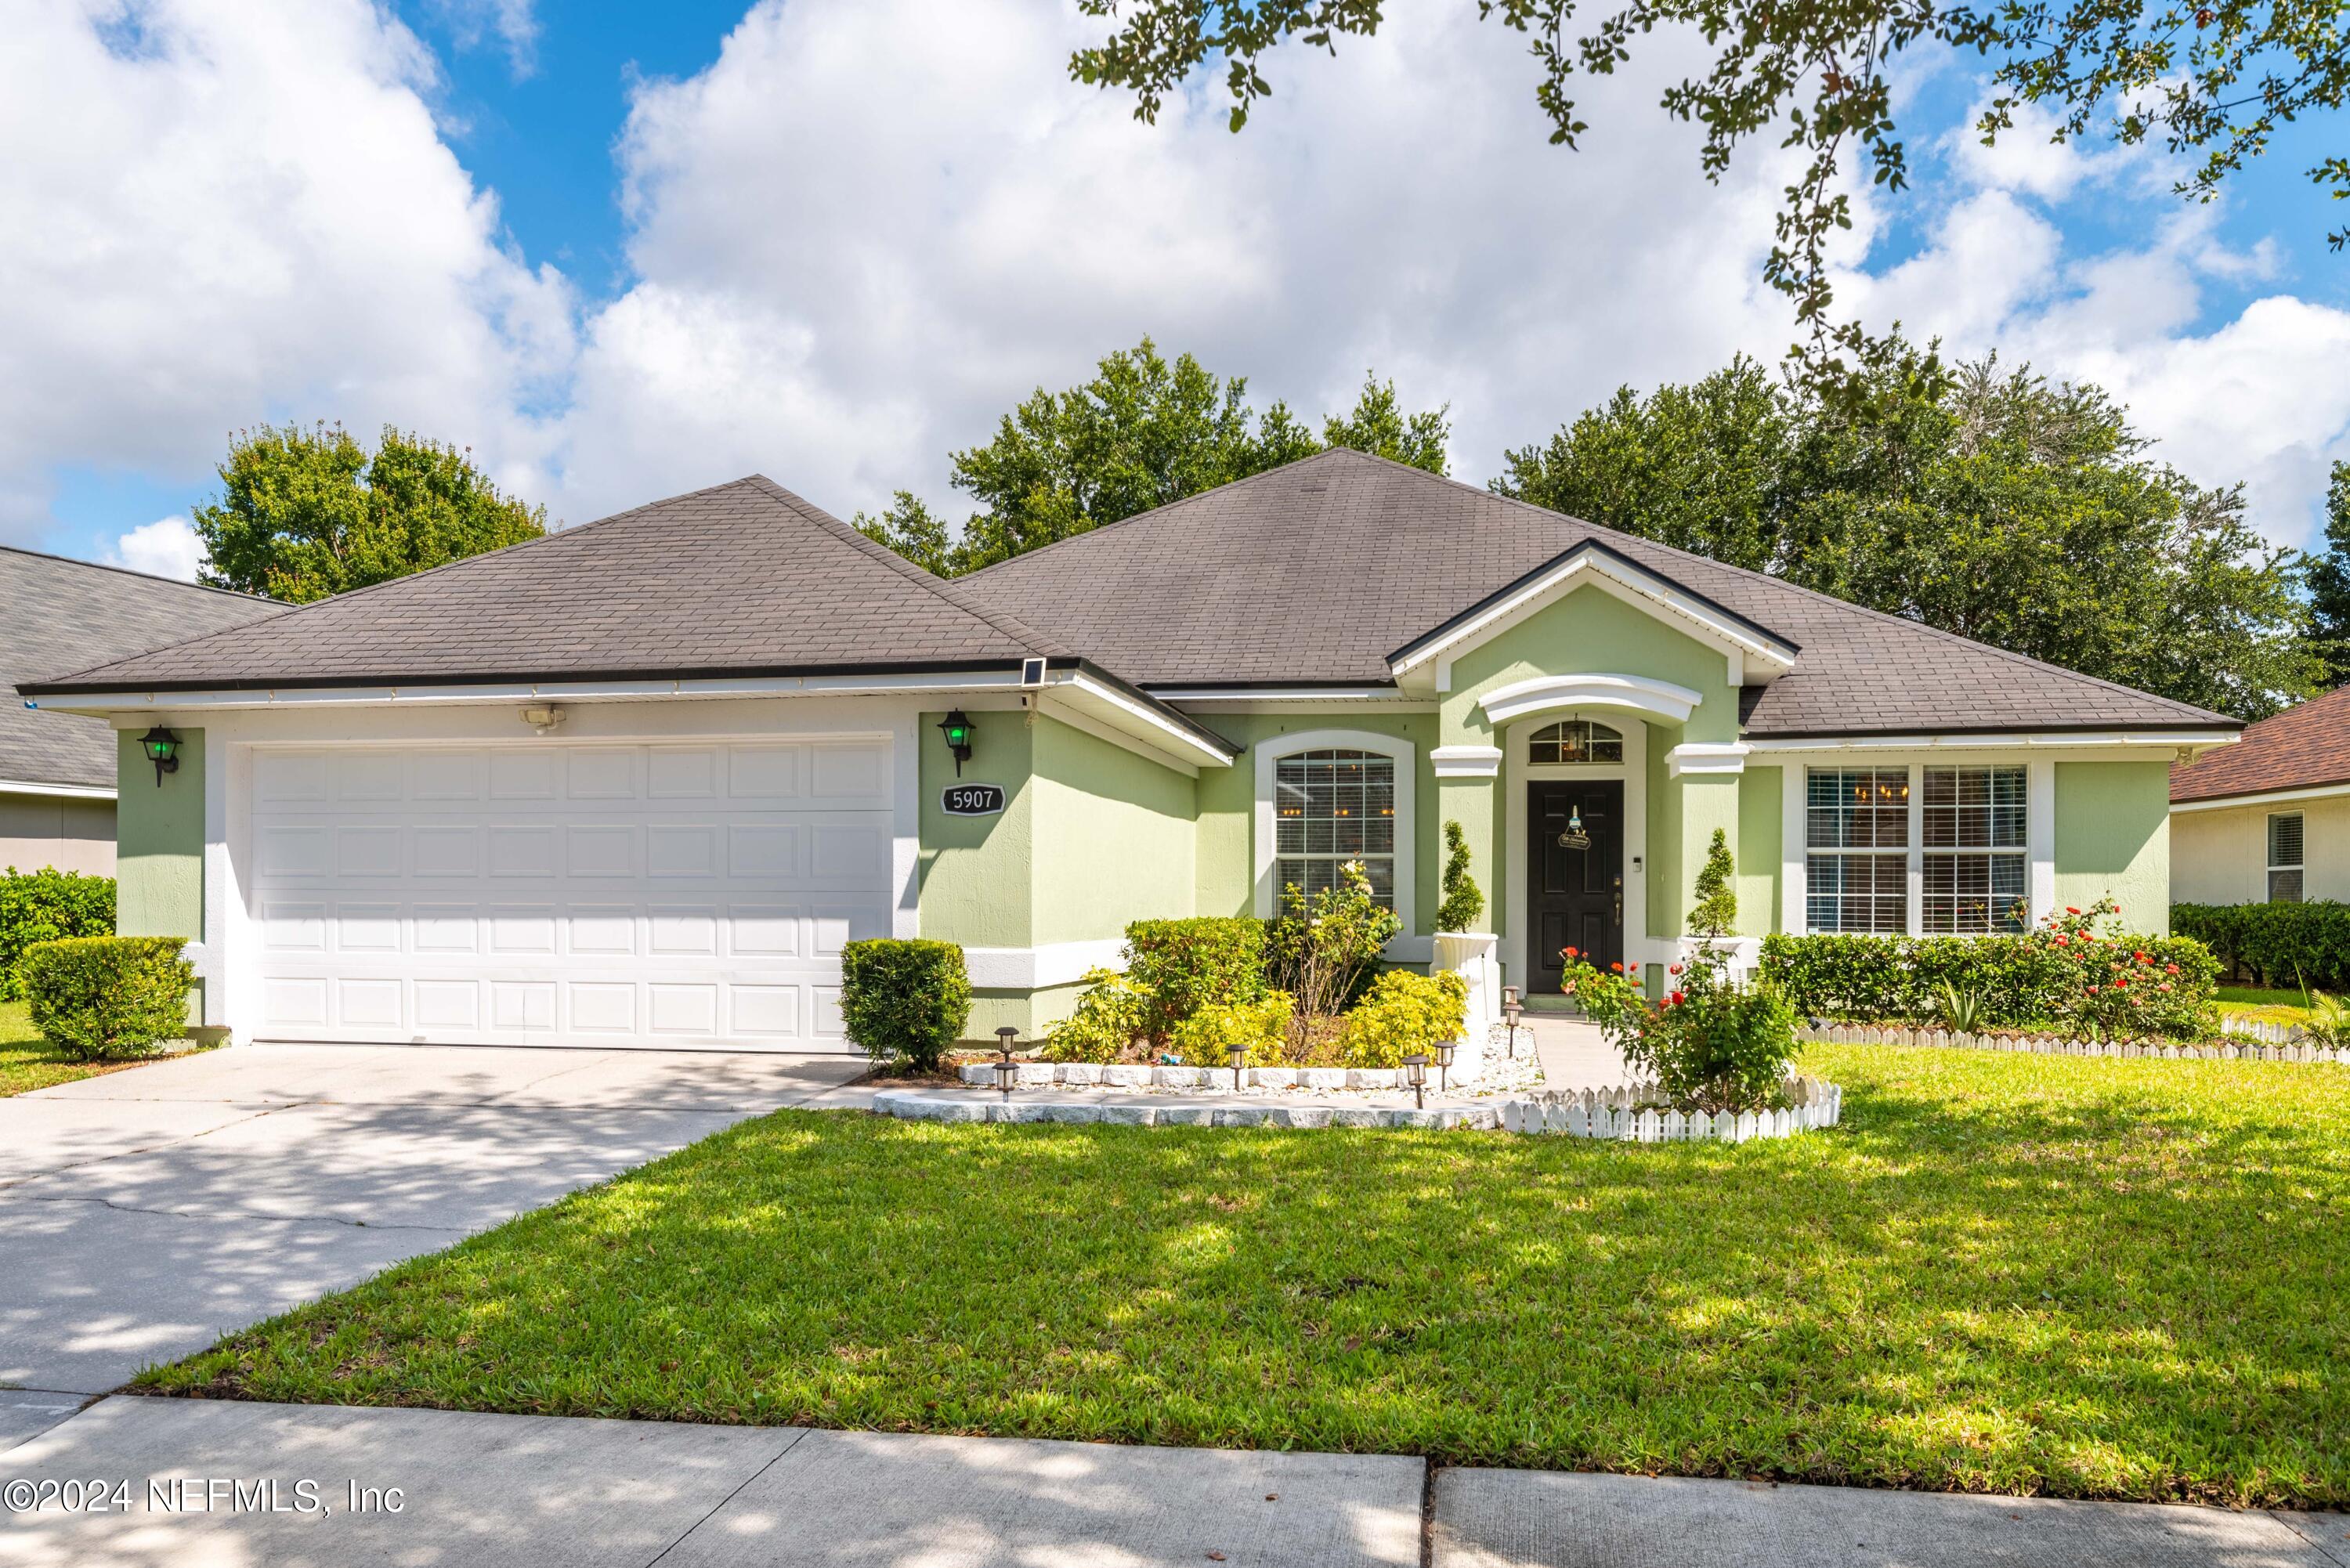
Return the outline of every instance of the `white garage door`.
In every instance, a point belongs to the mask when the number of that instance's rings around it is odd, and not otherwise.
[[[258,922],[261,1039],[841,1050],[838,952],[846,940],[889,934],[889,745],[884,738],[620,746],[530,742],[495,746],[259,750],[255,756],[252,912]]]

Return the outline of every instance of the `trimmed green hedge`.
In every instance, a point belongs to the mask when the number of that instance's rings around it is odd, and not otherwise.
[[[0,1001],[19,1001],[25,994],[18,971],[19,960],[32,944],[67,939],[112,935],[116,919],[116,884],[112,878],[47,869],[26,873],[10,867],[0,879]]]
[[[179,955],[186,939],[99,936],[38,942],[26,949],[18,965],[33,1023],[49,1041],[71,1055],[86,1060],[130,1059],[153,1054],[159,1044],[185,1037],[189,992],[194,983],[193,967]]]
[[[2286,987],[2303,984],[2333,992],[2350,991],[2350,905],[2330,900],[2298,903],[2262,903],[2220,906],[2181,903],[2171,906],[2171,927],[2176,933],[2195,938],[2212,950],[2226,972],[2249,974],[2259,985]]]
[[[842,950],[843,988],[840,1003],[846,1033],[877,1064],[902,1061],[920,1073],[937,1070],[944,1052],[961,1039],[969,1016],[972,994],[963,951],[956,943],[925,940],[875,939],[848,942]]]
[[[1162,1043],[1177,1026],[1207,1006],[1251,1005],[1266,994],[1265,922],[1251,917],[1198,917],[1134,921],[1125,929],[1125,951],[1128,980],[1148,997],[1141,1032]]]
[[[2018,1027],[2065,1019],[2076,1011],[2071,1001],[2083,973],[2081,960],[2040,934],[2028,937],[1896,937],[1776,933],[1763,939],[1760,973],[1801,1015],[1852,1021],[1932,1022],[1943,1012],[1945,984],[1980,994],[1986,1027]],[[2189,1038],[2203,1033],[2200,1014],[2210,1002],[2220,968],[2210,952],[2192,938],[2174,936],[2106,939],[2107,950],[2144,951],[2155,965],[2178,966],[2158,1022],[2163,1033]]]

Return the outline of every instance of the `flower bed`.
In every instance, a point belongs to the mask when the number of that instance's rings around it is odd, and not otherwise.
[[[1787,1078],[1779,1090],[1782,1107],[1734,1112],[1677,1111],[1662,1105],[1663,1087],[1656,1082],[1643,1082],[1606,1089],[1546,1093],[1525,1099],[1505,1101],[1499,1109],[1502,1129],[1521,1134],[1549,1134],[1648,1143],[1690,1141],[1741,1142],[1785,1137],[1837,1124],[1841,1116],[1841,1088],[1825,1080],[1800,1075]]]

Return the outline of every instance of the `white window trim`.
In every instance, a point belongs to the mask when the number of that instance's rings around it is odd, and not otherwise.
[[[1283,758],[1315,750],[1353,749],[1385,755],[1395,761],[1396,848],[1393,884],[1394,904],[1402,937],[1417,931],[1416,867],[1419,856],[1416,819],[1417,748],[1409,740],[1374,732],[1334,729],[1285,733],[1263,740],[1255,748],[1254,909],[1260,919],[1276,914],[1279,890],[1273,880],[1277,838],[1274,811],[1275,764]]]
[[[2307,818],[2304,811],[2267,812],[2262,818],[2263,902],[2278,902],[2273,894],[2273,877],[2279,869],[2301,872],[2303,882],[2300,902],[2308,902],[2307,865]],[[2273,861],[2274,821],[2287,816],[2300,818],[2302,825],[2302,859],[2297,863],[2286,865]]]
[[[2016,747],[1984,751],[1956,759],[1940,747],[1902,753],[1864,746],[1839,751],[1805,747],[1801,753],[1783,756],[1780,929],[1795,934],[1811,934],[1806,899],[1806,770],[1908,767],[1911,778],[1907,934],[1922,936],[1923,849],[1922,839],[1923,768],[1929,766],[2022,765],[2026,771],[2027,928],[2055,908],[2054,757]]]

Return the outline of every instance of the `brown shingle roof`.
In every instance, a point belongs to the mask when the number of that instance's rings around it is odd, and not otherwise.
[[[0,688],[84,666],[95,659],[118,658],[286,612],[286,606],[264,598],[10,547],[0,547]],[[100,718],[34,711],[14,702],[0,705],[0,781],[112,787],[117,778],[117,750],[110,727]]]
[[[1337,449],[1077,536],[957,581],[951,590],[967,604],[1016,613],[1145,688],[1387,681],[1389,653],[1590,538],[1781,637],[1800,649],[1794,670],[1766,687],[1749,687],[1742,705],[1750,733],[1773,736],[2118,728],[2235,728],[2236,720],[2070,671],[1384,460]]]
[[[2344,687],[2245,728],[2237,744],[2224,747],[2190,764],[2174,767],[2171,776],[2171,800],[2182,802],[2350,783],[2350,687]]]
[[[1001,610],[956,602],[939,580],[764,477],[752,476],[310,605],[265,621],[26,688],[39,692],[740,674],[991,665],[1066,650]]]

